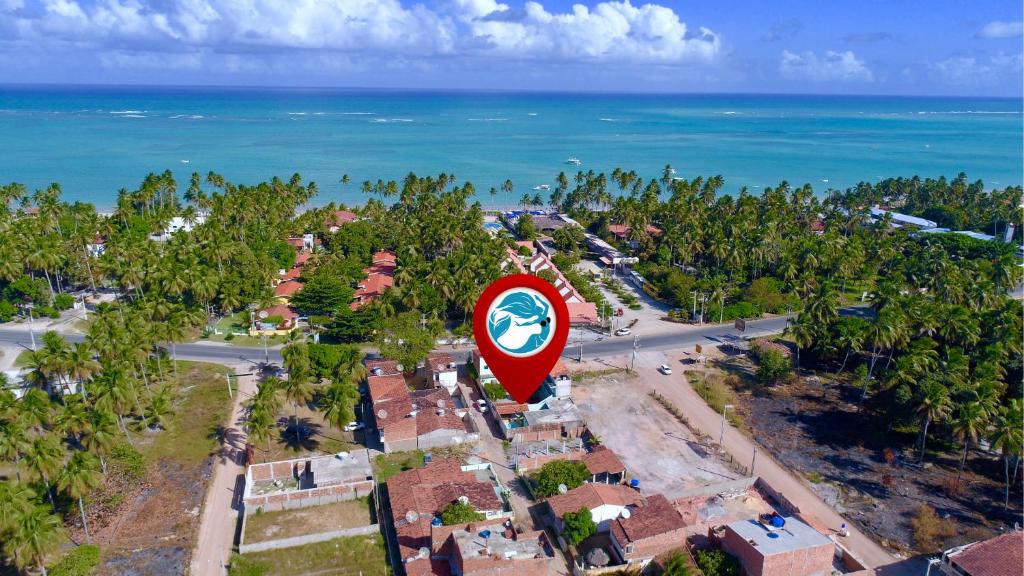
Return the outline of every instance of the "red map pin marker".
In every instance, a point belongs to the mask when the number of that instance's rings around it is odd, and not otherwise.
[[[567,340],[569,328],[569,314],[563,298],[551,283],[537,276],[518,274],[503,277],[488,286],[480,296],[474,310],[474,335],[481,354],[497,379],[512,398],[521,403],[525,402],[538,388],[559,358]]]

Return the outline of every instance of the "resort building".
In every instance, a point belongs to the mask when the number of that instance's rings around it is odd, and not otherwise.
[[[686,541],[686,525],[681,515],[669,501],[662,494],[656,494],[646,498],[643,504],[632,509],[627,517],[620,517],[610,522],[610,530],[612,550],[621,563],[643,567],[657,556],[670,551],[683,548]]]
[[[92,241],[86,244],[86,250],[90,257],[94,258],[98,258],[104,254],[106,250],[106,238],[98,233],[93,236]]]
[[[987,540],[973,543],[946,550],[941,557],[929,561],[927,576],[1019,576],[1024,570],[1024,532],[1017,530]]]
[[[835,552],[835,543],[812,527],[793,517],[784,517],[772,512],[757,519],[748,519],[731,523],[722,528],[718,537],[723,550],[738,558],[744,572],[750,576],[819,576],[831,574]]]
[[[324,226],[331,234],[335,233],[344,225],[355,221],[359,218],[355,213],[345,210],[340,210],[332,213],[325,219]]]
[[[605,532],[610,530],[611,522],[623,516],[623,512],[641,504],[642,498],[638,490],[619,484],[586,483],[581,486],[563,493],[548,498],[546,503],[559,531],[563,531],[563,516],[569,512],[576,512],[584,508],[590,511],[592,519],[598,527],[598,531]],[[628,517],[630,512],[625,512]]]
[[[350,308],[354,310],[376,299],[387,289],[393,286],[396,266],[396,257],[394,253],[389,251],[378,251],[373,256],[371,266],[365,269],[366,278],[357,285]]]
[[[625,243],[633,250],[638,246],[638,242],[630,237],[631,228],[624,224],[609,224],[608,227],[609,232],[617,241]],[[645,229],[648,236],[656,237],[661,235],[662,229],[652,225],[647,225]]]
[[[614,269],[621,265],[633,264],[640,260],[635,257],[628,257],[624,255],[618,250],[602,239],[593,234],[586,233],[584,237],[588,248],[596,255],[598,260],[607,267]]]
[[[190,232],[195,228],[205,223],[206,219],[206,214],[198,214],[189,219],[178,216],[172,217],[163,230],[149,235],[150,239],[157,241],[164,241],[169,240],[172,235],[180,231]]]
[[[554,264],[547,255],[542,252],[537,252],[530,261],[528,267],[529,272],[535,275],[545,270],[550,271],[555,277],[554,285],[567,305],[571,325],[599,325],[600,321],[595,303],[587,302],[582,296],[571,284]]]
[[[935,222],[927,219],[883,209],[877,206],[870,209],[871,216],[874,220],[880,221],[888,215],[893,227],[909,227],[919,229],[926,229],[935,228],[939,225]]]
[[[397,539],[399,557],[406,574],[449,574],[449,571],[435,572],[434,567],[448,567],[448,562],[434,563],[433,558],[448,560],[449,556],[443,556],[443,544],[447,539],[441,540],[441,545],[435,547],[432,529],[441,526],[440,514],[446,506],[459,502],[469,505],[489,521],[513,517],[512,510],[503,497],[499,483],[489,463],[461,466],[454,458],[428,462],[424,467],[400,472],[387,481],[388,502]]]

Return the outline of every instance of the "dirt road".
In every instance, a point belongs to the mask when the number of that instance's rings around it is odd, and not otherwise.
[[[231,555],[237,524],[239,509],[237,502],[242,495],[235,490],[241,490],[245,469],[244,465],[246,437],[244,426],[243,402],[256,391],[256,376],[242,376],[238,380],[231,417],[226,424],[220,455],[213,468],[212,477],[204,502],[196,545],[192,555],[191,576],[223,576],[226,572],[226,566]],[[250,365],[230,367],[237,373]]]
[[[704,433],[717,439],[721,433],[722,415],[714,412],[686,382],[685,377],[681,375],[680,353],[643,352],[637,355],[636,367],[639,377],[636,385],[645,392],[654,388],[684,412],[690,423]],[[798,478],[776,463],[763,449],[757,451],[753,474],[761,477],[772,487],[783,494],[804,513],[812,516],[831,531],[833,537],[845,520],[822,500]],[[848,537],[835,537],[839,542],[863,562],[873,568],[890,564],[898,560],[878,544],[847,522]],[[736,429],[726,425],[723,446],[737,461],[748,466],[753,459],[755,445],[752,440]],[[671,377],[660,374],[656,368],[665,362],[675,370]]]

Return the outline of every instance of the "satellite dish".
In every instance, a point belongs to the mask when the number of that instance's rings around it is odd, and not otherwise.
[[[621,512],[620,514],[621,518],[626,519],[630,518],[631,514],[631,513],[628,508],[624,508]]]
[[[401,372],[404,372],[404,366],[401,364],[396,364],[396,369]]]
[[[408,511],[405,516],[406,521],[409,523],[413,523],[417,521],[420,515],[415,511]]]
[[[380,419],[386,419],[388,415],[387,411],[383,409],[382,409],[377,412],[377,417]]]
[[[418,550],[418,555],[420,558],[424,558],[428,557],[430,553],[430,549],[427,547],[420,547]]]
[[[462,504],[464,505],[468,505],[469,504],[469,500],[467,496],[463,495],[458,497],[458,501]]]
[[[258,314],[259,318],[264,319],[268,317],[269,315],[269,313],[265,310],[261,310]]]
[[[559,493],[563,494],[567,492],[568,490],[567,486],[564,484],[559,484],[557,488],[558,488]]]
[[[445,400],[441,399],[438,399],[436,403],[437,407],[440,408],[444,408],[445,406]]]

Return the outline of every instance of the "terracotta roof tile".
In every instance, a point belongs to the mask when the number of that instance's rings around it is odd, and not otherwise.
[[[582,508],[593,510],[603,505],[626,506],[635,506],[641,502],[641,497],[638,491],[622,485],[613,485],[598,483],[587,483],[579,487],[562,494],[548,498],[547,502],[555,516],[561,518],[566,512],[575,512]]]
[[[389,374],[391,375],[371,376],[367,377],[367,381],[371,402],[376,403],[384,401],[407,398],[409,394],[405,379],[399,374]]]
[[[467,431],[466,425],[455,411],[451,398],[445,390],[439,389],[420,390],[395,397],[380,407],[386,414],[382,417],[378,409],[375,413],[378,428],[382,430],[389,442],[414,438],[439,430],[450,430]],[[375,378],[398,378],[394,376],[372,377]],[[410,416],[415,407],[416,416]],[[371,388],[371,398],[373,393]]]
[[[657,494],[647,498],[645,504],[634,509],[628,519],[620,518],[614,521],[611,526],[612,534],[620,544],[634,542],[664,534],[685,527],[685,523],[681,515],[662,494]]]
[[[971,576],[1020,576],[1024,570],[1024,532],[1016,531],[974,544],[962,552],[951,557],[951,561]]]
[[[609,473],[613,474],[625,471],[625,466],[615,453],[608,447],[599,445],[595,447],[592,452],[583,455],[582,460],[587,467],[591,474],[596,474]]]
[[[303,284],[294,280],[290,280],[279,284],[275,287],[274,292],[275,296],[280,297],[290,297],[303,288]]]
[[[381,371],[381,375],[391,375],[400,374],[399,364],[397,361],[389,359],[368,359],[363,362],[368,372],[369,370],[371,377],[373,374],[373,370],[379,368]]]

